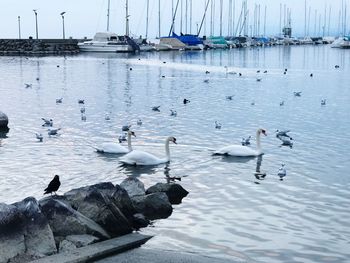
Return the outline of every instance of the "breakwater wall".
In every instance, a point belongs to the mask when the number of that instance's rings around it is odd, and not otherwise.
[[[0,55],[37,55],[74,54],[79,53],[79,48],[77,44],[82,40],[74,39],[34,39],[28,38],[30,39],[0,39]]]

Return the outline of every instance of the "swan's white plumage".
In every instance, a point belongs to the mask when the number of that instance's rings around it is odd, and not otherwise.
[[[123,146],[117,143],[110,142],[102,143],[100,147],[96,148],[97,152],[103,153],[116,154],[121,154],[130,153],[128,152],[132,151],[131,142],[131,135],[135,136],[134,132],[133,132],[129,130],[128,133],[128,147]]]
[[[154,155],[147,152],[142,151],[134,150],[121,158],[120,161],[123,163],[131,165],[157,165],[163,163],[165,163],[169,161],[169,159],[165,158],[159,158]]]
[[[258,129],[257,132],[257,149],[253,149],[249,147],[240,145],[232,145],[226,146],[215,151],[214,154],[223,155],[227,155],[241,157],[252,157],[262,155],[263,153],[261,149],[260,142],[260,135],[262,132],[265,136],[267,132],[263,129]]]
[[[236,145],[231,145],[222,148],[216,151],[215,150],[215,154],[225,155],[238,156],[242,157],[257,156],[262,154],[262,152],[258,150],[253,149],[246,146]]]
[[[100,147],[97,148],[98,153],[99,152],[108,153],[116,154],[120,153],[127,153],[129,152],[128,148],[119,144],[110,142],[106,142],[108,143],[102,143]]]
[[[168,137],[165,142],[165,147],[166,157],[164,158],[159,158],[154,155],[147,152],[135,150],[127,154],[120,159],[120,162],[130,165],[140,165],[144,166],[151,165],[156,165],[168,162],[170,161],[169,141],[170,142],[171,141],[176,144],[176,138],[172,137]]]

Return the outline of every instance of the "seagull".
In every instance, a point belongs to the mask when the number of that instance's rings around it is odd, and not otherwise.
[[[242,76],[242,73],[239,73],[239,76]]]
[[[220,122],[219,124],[216,120],[215,123],[215,128],[217,129],[221,129],[221,125],[222,126]]]
[[[204,81],[205,83],[209,83],[209,79],[205,79]]]
[[[276,130],[276,136],[277,138],[281,136],[288,137],[292,139],[288,134],[290,131],[291,130],[283,130],[279,131],[281,130]]]
[[[123,125],[122,127],[122,131],[129,131],[129,130],[131,126],[132,125]]]
[[[41,142],[43,141],[43,135],[40,133],[35,133],[36,135],[36,139],[40,140],[38,141]]]
[[[48,129],[48,134],[49,136],[58,135],[58,131],[62,128],[58,128],[56,129]]]
[[[82,121],[86,121],[86,115],[82,113],[81,115],[81,119]]]
[[[262,73],[267,73],[269,71],[266,70]]]
[[[252,100],[251,105],[254,106],[255,104],[254,100],[253,102]]]
[[[209,74],[210,72],[208,70],[204,73]]]
[[[257,78],[256,81],[259,82],[263,79],[261,78]]]
[[[183,104],[186,104],[190,102],[191,101],[185,98],[183,101]]]
[[[228,100],[232,100],[235,95],[228,95],[230,96],[226,96],[227,101]]]
[[[80,110],[80,111],[82,114],[85,113],[86,110],[85,107],[82,107]]]
[[[326,99],[322,99],[321,102],[322,107],[323,106],[326,105]]]
[[[311,72],[310,77],[313,77],[313,73],[312,74]]]
[[[174,110],[170,109],[170,112],[171,110],[170,116],[177,116],[177,112]]]
[[[256,73],[260,73],[260,69],[259,71],[258,69]]]
[[[154,111],[158,111],[159,113],[160,109],[159,111],[160,106],[153,106],[152,109]]]
[[[283,106],[284,105],[284,101],[281,101],[280,104],[280,106]]]
[[[293,92],[294,96],[299,97],[300,97],[302,92],[300,91],[296,92]]]
[[[45,123],[41,125],[44,127],[44,126],[48,126],[52,127],[53,125],[53,120],[52,119],[48,119],[42,118],[42,119],[44,122]]]
[[[119,143],[121,143],[127,141],[126,134],[121,134],[118,138]]]
[[[140,119],[137,120],[137,125],[141,126],[142,124],[142,120]]]
[[[287,72],[285,70],[283,74],[286,75]]]
[[[110,120],[110,118],[109,114],[106,114],[105,116],[105,120]]]
[[[53,180],[52,180],[44,191],[45,191],[44,194],[49,194],[49,192],[52,196],[52,192],[54,192],[56,196],[56,192],[59,188],[61,184],[59,180],[59,176],[57,175],[55,175]]]
[[[292,139],[293,140],[291,137],[287,136],[278,136],[276,137],[282,141],[281,147],[282,146],[289,146],[291,149],[293,145]]]
[[[281,181],[284,179],[282,178],[286,176],[286,171],[285,164],[282,164],[278,171],[277,175],[279,176]]]
[[[25,88],[32,88],[32,84],[26,83],[25,84]]]
[[[132,71],[132,68],[130,66],[129,70]]]
[[[58,98],[57,100],[56,98],[56,103],[62,103],[63,98]]]
[[[85,102],[85,100],[81,99],[79,99],[78,102],[78,104],[84,104]]]
[[[288,69],[286,67],[284,71],[287,72]]]
[[[334,65],[336,66],[334,67],[338,69],[340,66],[338,65]]]
[[[242,138],[242,143],[241,141],[242,146],[246,146],[251,144],[250,143],[251,136],[249,136],[249,137],[245,139],[246,138]]]

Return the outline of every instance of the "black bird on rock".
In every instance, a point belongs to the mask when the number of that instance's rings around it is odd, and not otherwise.
[[[55,175],[53,180],[49,183],[48,187],[43,191],[45,191],[44,194],[48,194],[51,193],[51,196],[53,191],[56,195],[56,192],[59,188],[61,184],[59,180],[59,176],[57,175]]]

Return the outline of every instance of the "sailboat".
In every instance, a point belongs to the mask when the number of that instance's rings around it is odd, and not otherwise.
[[[134,40],[129,37],[128,31],[128,1],[126,0],[126,35],[118,35],[115,33],[109,31],[110,0],[108,0],[107,19],[107,32],[97,32],[92,40],[82,42],[78,44],[80,51],[87,52],[113,52],[111,53],[120,52],[134,52],[139,50],[139,46],[135,42]]]

